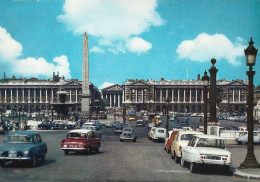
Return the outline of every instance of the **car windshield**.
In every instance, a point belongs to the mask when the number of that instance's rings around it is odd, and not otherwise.
[[[124,131],[131,132],[131,129],[124,129]]]
[[[9,135],[7,138],[6,142],[9,143],[31,143],[30,136],[24,135]]]
[[[67,138],[86,138],[86,134],[84,133],[68,133]]]
[[[164,133],[164,130],[160,130],[159,128],[158,132],[160,133]]]
[[[225,146],[224,140],[220,139],[216,139],[212,138],[213,139],[207,138],[200,138],[196,146],[197,147],[212,147],[223,148],[224,150]]]
[[[190,140],[190,139],[193,134],[185,134],[181,135],[181,140]]]

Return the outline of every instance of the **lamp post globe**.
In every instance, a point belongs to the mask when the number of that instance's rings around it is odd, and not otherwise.
[[[249,45],[244,51],[246,58],[246,65],[249,66],[254,66],[255,64],[256,57],[258,50],[259,49],[256,49],[253,45],[254,43],[251,36],[250,40]]]

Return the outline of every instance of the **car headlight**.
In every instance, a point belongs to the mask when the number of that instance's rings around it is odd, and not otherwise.
[[[29,151],[25,151],[24,153],[24,157],[28,157],[29,153]]]

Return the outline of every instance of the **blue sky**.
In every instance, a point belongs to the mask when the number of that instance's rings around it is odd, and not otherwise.
[[[90,81],[99,88],[115,83],[122,84],[128,79],[151,79],[158,80],[162,78],[169,80],[179,80],[196,79],[198,74],[203,75],[204,71],[211,67],[210,59],[214,57],[217,61],[216,66],[219,70],[216,78],[221,79],[225,78],[229,80],[242,79],[247,80],[246,72],[248,68],[245,63],[244,48],[248,47],[248,42],[252,35],[255,48],[260,48],[260,0],[163,0],[74,0],[67,1],[61,0],[6,0],[0,2],[0,78],[5,72],[7,76],[51,78],[53,72],[59,72],[60,76],[64,75],[66,79],[76,78],[82,81],[82,65],[83,33],[87,32],[89,37]],[[254,80],[254,85],[260,85],[260,60],[258,55],[254,69],[256,73]]]

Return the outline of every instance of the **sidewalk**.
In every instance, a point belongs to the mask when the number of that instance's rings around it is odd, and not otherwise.
[[[237,147],[237,145],[232,145],[234,146],[227,146],[227,150],[229,150],[232,154],[232,165],[231,169],[230,169],[234,176],[247,179],[253,179],[260,180],[260,167],[258,168],[253,168],[241,169],[239,168],[241,163],[243,163],[246,157],[247,151],[247,147],[243,148],[242,149]],[[256,158],[258,162],[259,165],[260,163],[260,145],[254,145],[254,153]]]

